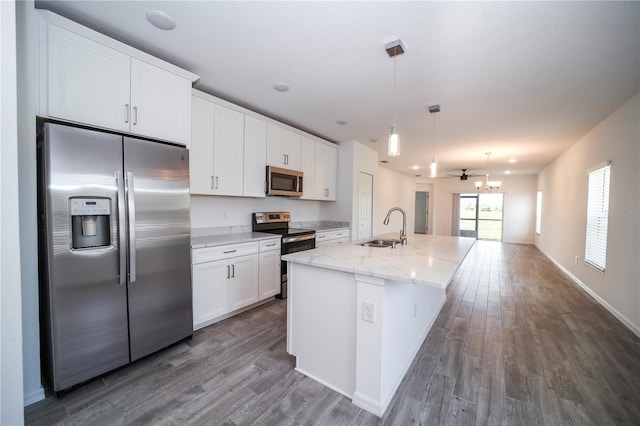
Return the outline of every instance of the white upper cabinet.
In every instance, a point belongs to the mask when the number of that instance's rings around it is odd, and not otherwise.
[[[315,141],[302,136],[300,149],[301,169],[300,169],[303,173],[303,196],[299,197],[302,199],[315,199],[315,186],[314,182],[315,164]]]
[[[131,58],[131,133],[188,144],[190,139],[191,97],[191,82],[177,75],[133,58]]]
[[[190,169],[190,194],[213,195],[213,161],[214,139],[214,126],[215,104],[194,95],[191,100],[192,104],[190,159],[189,165]]]
[[[128,119],[130,104],[130,57],[117,51],[54,25],[49,24],[48,65],[49,85],[48,108],[49,116],[128,132],[130,127]]]
[[[244,114],[220,105],[215,105],[214,132],[213,193],[219,195],[239,196],[243,195],[243,168],[244,146]]]
[[[39,114],[45,116],[189,145],[191,124],[191,84],[199,77],[48,11],[41,11],[41,45],[42,65],[40,72]]]
[[[247,115],[245,115],[244,152],[244,186],[243,195],[249,197],[265,197],[266,181],[267,132],[267,125],[266,121]]]
[[[267,133],[267,165],[274,166],[292,170],[300,170],[300,135],[292,131],[268,122]]]
[[[266,157],[266,142],[267,126],[266,121],[247,115],[236,109],[231,104],[194,89],[191,104],[192,113],[191,122],[190,171],[190,184],[191,194],[260,197],[265,197]]]
[[[300,199],[336,201],[337,171],[337,147],[311,135],[296,133],[264,117],[206,93],[193,89],[191,107],[190,184],[191,194],[255,197],[265,197],[267,165],[303,172],[303,195]]]
[[[315,198],[319,200],[335,201],[337,189],[337,147],[331,146],[320,142],[316,142],[315,151],[315,172],[314,176],[315,192]]]

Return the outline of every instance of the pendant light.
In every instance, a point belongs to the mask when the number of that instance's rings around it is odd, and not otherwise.
[[[499,189],[501,185],[501,181],[489,181],[489,157],[493,152],[486,152],[485,154],[487,157],[486,173],[485,177],[484,188],[482,188],[483,181],[475,181],[475,185],[478,192],[482,189],[486,192],[490,192],[495,189],[495,191]]]
[[[400,155],[399,142],[400,144],[399,137],[398,127],[396,123],[396,56],[404,54],[405,48],[401,39],[397,39],[386,44],[385,49],[389,56],[389,57],[393,58],[394,65],[393,82],[393,123],[390,129],[390,133],[388,143],[388,156],[395,157]]]
[[[432,105],[428,107],[429,112],[433,115],[433,152],[432,159],[430,165],[430,177],[434,178],[437,174],[437,162],[435,152],[435,143],[436,145],[435,138],[436,133],[435,130],[435,114],[440,112],[440,105]]]

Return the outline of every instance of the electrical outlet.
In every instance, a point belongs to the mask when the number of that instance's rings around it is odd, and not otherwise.
[[[375,306],[373,303],[369,302],[363,302],[362,309],[362,320],[364,321],[373,323],[374,322],[375,312]]]

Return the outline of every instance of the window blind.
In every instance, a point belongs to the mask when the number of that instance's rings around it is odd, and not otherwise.
[[[586,263],[603,272],[605,271],[606,265],[607,238],[608,222],[609,197],[610,177],[610,165],[606,165],[589,173],[588,182],[588,195],[585,258]]]

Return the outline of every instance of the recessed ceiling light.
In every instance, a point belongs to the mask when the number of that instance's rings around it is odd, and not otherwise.
[[[369,142],[373,143],[377,143],[378,141],[378,140],[374,138],[370,138],[372,139],[369,139]]]
[[[281,92],[285,92],[289,90],[290,88],[291,87],[287,84],[283,82],[279,82],[275,84],[274,83],[273,87],[275,90]]]
[[[416,174],[415,177],[421,177],[421,175],[420,174]]]
[[[510,163],[515,163],[518,161],[514,158],[512,158],[507,161]]]
[[[174,19],[164,12],[157,10],[153,10],[146,12],[146,17],[149,22],[156,27],[163,30],[172,30],[176,27],[176,23]]]
[[[506,170],[505,173],[506,175],[510,175],[511,173],[511,171],[510,170]]]
[[[411,168],[414,170],[418,170],[419,168],[419,166],[417,165],[415,165]]]
[[[386,160],[380,160],[380,163],[386,164],[390,162]]]
[[[342,125],[347,125],[348,123],[348,121],[346,120],[337,120],[337,122],[336,120],[337,124]]]

